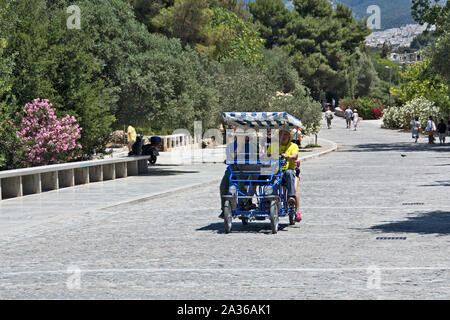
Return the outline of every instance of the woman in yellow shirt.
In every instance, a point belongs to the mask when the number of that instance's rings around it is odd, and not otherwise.
[[[291,137],[290,132],[286,130],[280,130],[280,140],[281,144],[276,142],[272,144],[268,147],[267,154],[273,158],[277,158],[280,153],[283,158],[288,162],[282,168],[282,178],[286,184],[288,193],[288,201],[289,205],[294,206],[296,203],[296,190],[295,185],[296,177],[295,173],[296,163],[297,157],[298,159],[299,148],[297,144],[290,141]],[[272,154],[272,150],[276,153],[278,150],[278,154]]]
[[[135,129],[135,128],[130,125],[129,126],[127,129],[127,136],[128,146],[129,152],[131,152],[133,144],[135,143],[137,135]]]

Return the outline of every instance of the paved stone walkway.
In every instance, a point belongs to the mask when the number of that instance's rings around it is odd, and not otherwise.
[[[450,299],[450,199],[450,147],[427,146],[423,137],[419,145],[414,145],[408,133],[380,129],[378,122],[362,122],[357,132],[345,129],[345,120],[335,119],[332,130],[322,129],[320,137],[337,142],[341,146],[338,151],[303,164],[301,190],[304,221],[292,227],[282,220],[282,230],[276,235],[271,235],[269,222],[250,223],[246,228],[236,221],[233,234],[223,234],[223,223],[217,217],[219,205],[218,181],[204,185],[134,203],[93,209],[82,213],[72,212],[67,205],[67,215],[56,214],[54,221],[21,229],[19,220],[12,221],[20,228],[4,227],[10,231],[0,230],[0,298],[76,298],[225,299],[374,299],[385,298]],[[151,177],[163,184],[202,178],[198,170],[220,178],[225,166],[218,164],[194,165],[180,172]],[[34,219],[32,212],[23,211],[29,219]],[[7,220],[2,207],[2,224]],[[95,197],[105,196],[103,192],[97,192]]]

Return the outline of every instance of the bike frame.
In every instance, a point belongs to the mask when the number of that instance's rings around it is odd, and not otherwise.
[[[282,167],[286,164],[286,160],[282,160],[281,156],[278,160],[274,160],[240,161],[227,161],[228,166],[227,169],[229,173],[229,186],[235,185],[237,192],[233,195],[229,193],[225,197],[233,201],[232,216],[262,217],[266,217],[270,215],[270,201],[275,200],[278,202],[279,217],[283,217],[289,215],[292,211],[289,207],[287,201],[287,189],[282,182]],[[252,165],[257,166],[270,165],[272,168],[271,174],[261,173],[253,170],[249,171],[233,170],[233,165]],[[251,211],[243,210],[240,200],[248,199],[252,199],[256,197],[260,210],[253,210]],[[266,189],[270,184],[275,192],[272,194],[266,194]],[[249,195],[247,189],[252,192],[255,188],[255,195]],[[254,177],[267,177],[263,180]],[[244,190],[241,190],[240,185],[244,184]],[[272,169],[277,168],[276,172]]]

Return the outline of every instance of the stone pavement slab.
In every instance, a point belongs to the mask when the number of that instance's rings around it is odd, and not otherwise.
[[[32,228],[39,232],[40,225],[56,223],[60,220],[66,220],[99,209],[112,207],[125,204],[138,203],[151,198],[167,194],[173,194],[175,198],[178,191],[193,188],[206,184],[220,181],[226,167],[223,163],[225,147],[219,147],[215,149],[186,151],[162,152],[157,164],[149,167],[149,174],[76,186],[24,197],[8,199],[0,202],[0,239],[12,239],[18,234],[26,235],[32,234]],[[324,148],[316,150],[311,153],[305,153],[304,157],[310,157],[320,153],[332,151],[332,142],[323,141]]]
[[[168,194],[139,202],[93,210],[40,226],[26,237],[19,229],[8,241],[0,242],[0,298],[75,299],[386,299],[450,299],[450,200],[448,196],[450,171],[449,147],[427,146],[423,137],[420,144],[414,146],[408,133],[381,129],[378,124],[363,121],[358,132],[345,129],[345,120],[333,120],[333,129],[322,129],[319,137],[339,143],[339,150],[302,164],[301,203],[304,221],[289,227],[286,219],[282,219],[280,233],[272,236],[269,221],[253,222],[244,227],[239,221],[233,224],[233,233],[225,235],[222,221],[217,218],[219,207],[218,182],[186,189],[175,196]],[[225,166],[211,164],[219,175]]]

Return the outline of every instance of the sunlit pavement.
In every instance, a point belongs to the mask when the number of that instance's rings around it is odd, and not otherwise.
[[[339,151],[303,163],[301,187],[303,222],[289,227],[287,221],[281,220],[282,228],[277,235],[271,235],[269,222],[254,222],[246,227],[236,220],[231,234],[224,234],[222,220],[218,219],[219,205],[218,182],[225,168],[223,164],[198,164],[154,168],[153,175],[129,178],[112,182],[52,192],[53,197],[30,196],[17,208],[17,216],[5,209],[12,200],[0,203],[0,298],[43,298],[200,299],[400,299],[450,299],[450,196],[450,146],[429,146],[423,137],[416,146],[408,133],[382,129],[376,121],[362,122],[357,131],[345,129],[345,120],[334,119],[332,129],[322,128],[319,137],[339,143]],[[73,196],[55,213],[51,203],[63,191]],[[93,203],[95,199],[105,199],[99,206],[78,211],[70,208],[80,202]],[[132,202],[126,203],[116,197],[118,187]],[[145,179],[153,194],[149,193],[140,179]]]

